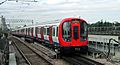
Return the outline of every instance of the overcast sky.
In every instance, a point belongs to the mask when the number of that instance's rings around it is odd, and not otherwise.
[[[35,0],[39,2],[24,2],[25,0],[20,0],[22,1],[17,0],[19,1],[18,2],[12,1],[8,1],[4,3],[1,5],[0,6],[0,15],[2,15],[6,18],[11,18],[12,20],[12,18],[16,19],[14,18],[27,19],[32,19],[37,22],[49,21],[50,20],[59,19],[67,17],[79,17],[79,16],[84,19],[90,23],[97,22],[97,21],[102,19],[105,20],[112,22],[113,21],[119,21],[120,23],[120,0]],[[0,2],[4,1],[5,0],[1,0]],[[31,1],[33,0],[29,0],[30,1]],[[27,1],[28,1],[28,0],[26,0]]]

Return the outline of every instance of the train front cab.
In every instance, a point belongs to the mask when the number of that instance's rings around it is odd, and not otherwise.
[[[75,19],[70,18],[63,20],[61,24],[60,25],[60,30],[59,28],[60,33],[59,34],[59,38],[61,49],[60,49],[63,54],[64,52],[67,53],[77,51],[75,50],[82,51],[87,51],[88,47],[87,48],[88,40],[87,25],[87,24],[84,20],[80,19]]]

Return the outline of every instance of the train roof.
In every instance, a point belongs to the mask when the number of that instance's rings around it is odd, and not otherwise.
[[[66,20],[75,19],[79,19],[83,21],[86,21],[80,18],[65,18],[63,19],[59,19],[50,21],[44,22],[39,23],[39,24],[27,26],[26,27],[22,27],[18,29],[15,30],[18,30],[27,28],[36,27],[49,26],[53,25],[54,27],[54,25],[57,26],[59,25],[61,21]]]

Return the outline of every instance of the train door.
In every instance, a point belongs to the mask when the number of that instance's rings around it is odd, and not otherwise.
[[[47,34],[49,29],[46,25],[44,28],[44,37],[45,43],[49,43],[48,34]],[[47,31],[47,29],[48,29],[48,30]]]
[[[28,32],[28,28],[26,28],[26,37],[28,35],[27,32]]]
[[[37,41],[38,39],[38,29],[39,31],[38,27],[35,27],[35,35]]]
[[[32,40],[34,38],[33,35],[33,26],[31,29],[31,34]]]
[[[30,36],[30,28],[28,28],[28,36]]]
[[[40,28],[41,39],[42,43],[44,40],[44,36],[43,31],[43,27]]]
[[[35,27],[33,27],[33,37],[36,37],[35,32]]]
[[[38,32],[37,30],[38,34],[37,32],[38,39],[41,39],[41,27],[38,27]]]
[[[17,34],[19,35],[19,30],[17,30]]]
[[[58,37],[58,30],[56,25],[55,24],[52,28],[52,38],[54,45],[55,46],[59,46]]]
[[[50,44],[53,44],[52,35],[52,26],[50,26],[49,29],[49,38]]]
[[[79,46],[80,40],[80,21],[78,20],[73,20],[71,25],[72,29],[72,41],[71,45],[74,46]]]

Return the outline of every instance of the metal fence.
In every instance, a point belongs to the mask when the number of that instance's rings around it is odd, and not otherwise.
[[[93,48],[100,51],[104,53],[109,60],[115,61],[119,61],[120,63],[120,42],[116,41],[117,40],[110,38],[112,39],[104,38],[103,37],[104,42],[93,41],[89,41],[88,47]],[[95,39],[97,38],[93,38],[91,39]]]

